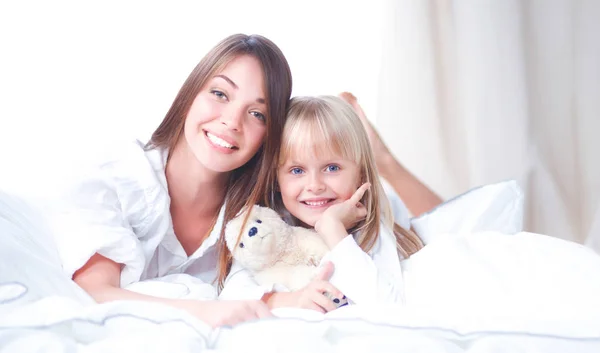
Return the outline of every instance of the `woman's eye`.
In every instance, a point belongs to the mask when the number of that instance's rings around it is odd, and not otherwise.
[[[227,96],[222,92],[218,90],[211,90],[210,93],[217,97],[220,100],[227,100]]]
[[[264,116],[265,115],[259,112],[253,111],[249,113],[258,119],[264,122],[265,120],[266,122],[266,117]]]
[[[296,175],[302,174],[303,172],[304,171],[300,168],[293,168],[290,170],[291,174]]]
[[[326,171],[331,172],[335,172],[340,170],[340,167],[336,165],[329,165],[326,167]]]

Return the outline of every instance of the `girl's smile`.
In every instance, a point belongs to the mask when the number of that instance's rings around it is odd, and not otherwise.
[[[325,210],[335,204],[343,202],[351,197],[360,184],[360,169],[355,162],[330,154],[320,156],[308,155],[299,158],[289,159],[278,168],[278,181],[283,203],[286,209],[296,218],[309,226],[313,226]]]

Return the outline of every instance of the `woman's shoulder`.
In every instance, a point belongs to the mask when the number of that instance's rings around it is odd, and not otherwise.
[[[153,181],[157,175],[164,174],[164,170],[167,152],[163,149],[159,148],[147,148],[145,143],[138,139],[111,141],[95,147],[93,151],[89,153],[89,157],[87,161],[81,165],[75,173],[74,177],[86,179],[103,177],[104,178],[128,180],[130,182],[143,181],[148,179]]]
[[[161,148],[148,149],[142,140],[133,139],[125,141],[113,141],[102,146],[96,146],[96,153],[91,153],[87,162],[79,167],[71,176],[72,180],[67,183],[67,192],[74,192],[80,196],[92,193],[103,193],[110,189],[118,194],[119,198],[130,197],[146,199],[155,197],[151,196],[166,190],[166,180],[164,172],[167,152]]]
[[[73,208],[98,212],[102,210],[118,210],[120,214],[119,218],[127,220],[128,224],[139,233],[163,214],[168,213],[169,198],[164,169],[166,158],[166,152],[161,149],[147,149],[142,141],[138,140],[114,142],[92,158],[84,168],[75,175],[63,194],[63,201],[68,210]]]
[[[116,166],[125,167],[128,165],[140,166],[141,165],[147,165],[152,167],[152,169],[158,168],[163,169],[166,161],[166,150],[155,147],[147,147],[146,143],[139,139],[130,139],[128,140],[110,141],[97,148],[97,153],[93,155],[90,164],[102,169]]]

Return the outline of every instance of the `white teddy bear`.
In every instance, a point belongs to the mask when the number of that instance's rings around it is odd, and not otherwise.
[[[303,288],[312,280],[317,273],[320,262],[329,249],[317,233],[313,230],[289,225],[272,209],[254,204],[247,222],[242,232],[240,242],[237,243],[240,228],[247,213],[243,212],[227,224],[225,230],[225,238],[227,245],[235,260],[252,273],[257,283],[261,285],[270,286],[277,284],[285,286],[288,290],[293,291]],[[338,299],[337,306],[345,305],[347,301],[345,296],[342,300]]]

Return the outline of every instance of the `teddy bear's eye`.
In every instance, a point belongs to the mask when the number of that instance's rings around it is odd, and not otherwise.
[[[239,246],[240,248],[244,248],[244,244],[242,243],[240,243]]]
[[[248,233],[249,236],[252,237],[256,235],[258,231],[256,227],[252,227],[252,229],[251,227]]]
[[[259,219],[257,219],[256,222],[260,224],[263,222]]]

